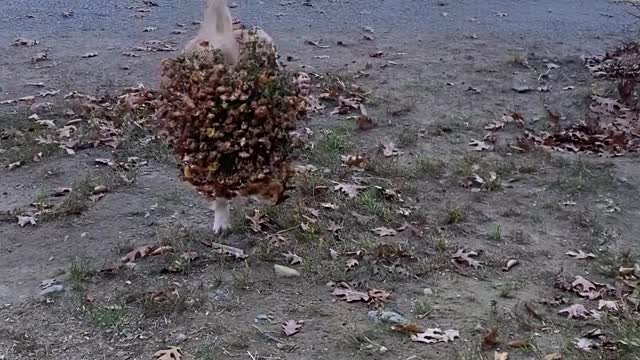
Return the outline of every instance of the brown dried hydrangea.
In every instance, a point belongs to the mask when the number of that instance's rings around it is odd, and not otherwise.
[[[295,143],[290,137],[290,132],[296,128],[296,124],[305,114],[305,98],[299,95],[291,77],[279,68],[273,50],[256,45],[246,48],[240,62],[232,67],[224,65],[220,53],[209,48],[186,53],[175,59],[166,60],[163,64],[161,88],[159,92],[157,114],[160,124],[161,133],[173,148],[180,165],[184,179],[208,196],[232,197],[238,193],[245,195],[254,195],[275,182],[284,185],[289,176],[288,156],[294,149]]]

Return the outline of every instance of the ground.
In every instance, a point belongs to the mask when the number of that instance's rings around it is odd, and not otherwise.
[[[488,150],[478,151],[468,143],[485,138],[486,126],[516,111],[530,130],[548,129],[556,112],[565,126],[588,115],[592,94],[615,96],[614,84],[592,78],[581,57],[601,53],[638,32],[626,5],[600,1],[540,1],[515,4],[505,1],[284,1],[274,4],[237,1],[231,11],[244,22],[263,26],[276,40],[288,69],[316,74],[317,92],[340,83],[366,92],[365,106],[377,127],[362,131],[348,115],[330,114],[335,105],[330,100],[307,120],[313,135],[296,162],[304,169],[295,179],[290,199],[275,207],[251,203],[234,203],[232,232],[218,237],[211,232],[213,217],[206,201],[180,179],[169,149],[145,131],[125,124],[116,149],[104,144],[70,154],[58,146],[35,141],[59,134],[30,120],[30,101],[0,105],[0,359],[151,359],[156,351],[178,345],[187,359],[494,359],[495,346],[482,345],[491,329],[498,329],[499,351],[509,352],[512,359],[540,359],[557,352],[565,359],[636,359],[640,342],[636,314],[620,295],[604,298],[617,301],[618,311],[601,310],[601,319],[568,319],[558,311],[576,302],[597,310],[599,303],[558,287],[558,273],[571,281],[578,275],[601,284],[615,284],[619,267],[637,264],[640,209],[636,179],[640,176],[637,154],[614,157],[536,149],[521,152],[515,145],[524,128],[517,123],[505,123]],[[132,46],[180,48],[196,30],[201,1],[129,1],[118,5],[69,1],[53,9],[48,2],[6,1],[2,3],[0,101],[35,95],[37,103],[52,101],[54,111],[38,115],[59,125],[81,116],[66,113],[73,104],[62,97],[72,91],[99,96],[141,83],[156,87],[161,59],[177,55],[177,51],[131,51]],[[459,337],[445,343],[424,344],[371,319],[380,310],[392,311],[420,327],[459,330]],[[172,253],[135,259],[136,267],[111,273],[101,271],[142,245],[172,246]],[[392,293],[386,301],[348,302],[331,293],[345,285],[361,292],[376,289]],[[603,347],[586,352],[576,348],[575,341],[595,328],[607,333]],[[100,119],[82,119],[72,138],[95,135]],[[363,169],[342,166],[342,155],[362,155],[368,160]],[[42,281],[56,278],[65,291],[40,296]],[[475,251],[479,266],[452,260],[457,250]],[[305,321],[298,334],[282,335],[281,324],[288,320]],[[219,243],[242,249],[247,257],[229,257],[215,251]],[[19,226],[17,216],[33,215],[47,204],[54,208],[35,217],[36,223]],[[301,277],[278,277],[273,265],[285,265],[300,271]],[[16,35],[39,41],[34,47],[12,47]],[[333,188],[338,184],[359,184],[354,198]],[[564,253],[581,250],[596,257],[579,260]],[[384,156],[381,145],[395,143],[398,154]],[[290,264],[283,252],[300,255],[302,264]],[[36,94],[51,88],[61,92],[45,99]],[[33,63],[32,56],[46,51],[49,60]],[[508,348],[508,341],[525,339],[527,346]],[[393,236],[379,236],[375,228],[395,229]],[[111,166],[94,161],[103,157],[122,164]],[[520,93],[512,89],[525,83],[534,90]],[[102,198],[93,194],[100,184],[108,187]],[[515,259],[519,263],[507,271],[506,262]],[[470,182],[477,174],[485,184]],[[72,192],[53,196],[67,186]],[[44,88],[26,85],[43,81]],[[180,256],[195,251],[195,259]]]

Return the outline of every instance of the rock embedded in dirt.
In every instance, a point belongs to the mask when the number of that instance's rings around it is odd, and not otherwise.
[[[174,335],[171,341],[175,344],[180,344],[184,342],[188,339],[187,335],[186,335],[182,333],[177,333],[179,334]]]
[[[390,311],[368,311],[368,318],[371,322],[375,323],[379,323],[399,325],[408,323],[408,321],[405,317],[398,313]]]

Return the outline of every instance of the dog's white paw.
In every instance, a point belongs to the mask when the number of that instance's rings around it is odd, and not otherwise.
[[[214,216],[213,232],[217,234],[223,233],[231,228],[230,219],[231,218],[229,200],[222,198],[217,198],[213,204]]]

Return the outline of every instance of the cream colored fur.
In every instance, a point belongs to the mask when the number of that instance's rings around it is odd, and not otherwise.
[[[196,37],[189,42],[185,47],[185,51],[192,51],[200,49],[203,45],[222,50],[225,61],[229,64],[235,64],[238,59],[239,47],[234,35],[233,25],[230,12],[225,0],[208,0],[208,4],[201,27]]]

